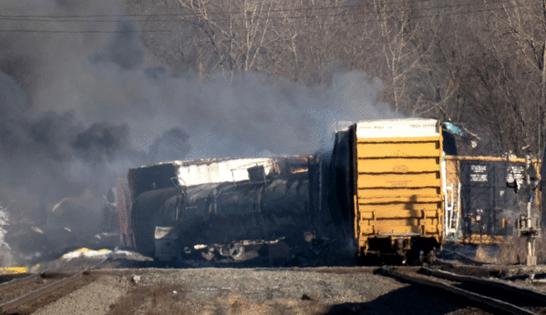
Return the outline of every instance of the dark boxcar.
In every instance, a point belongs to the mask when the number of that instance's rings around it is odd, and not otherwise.
[[[515,235],[515,224],[520,215],[524,214],[531,189],[525,180],[528,172],[532,179],[536,179],[536,170],[532,165],[528,170],[525,159],[489,157],[458,157],[459,168],[460,172],[459,176],[461,184],[461,215],[462,223],[461,228],[464,240],[473,243],[481,243],[500,242],[506,237]]]

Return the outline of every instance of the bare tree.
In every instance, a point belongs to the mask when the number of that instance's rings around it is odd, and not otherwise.
[[[530,84],[525,85],[523,92],[528,95],[522,95],[518,100],[526,102],[518,105],[520,111],[528,109],[524,119],[528,121],[528,128],[523,131],[529,143],[535,146],[538,156],[544,148],[545,132],[544,126],[546,109],[546,70],[545,66],[546,56],[545,43],[546,33],[546,4],[545,0],[533,2],[517,0],[512,0],[508,3],[503,3],[503,14],[499,18],[499,26],[510,35],[511,45],[504,47],[513,47],[513,54],[515,58],[511,63],[518,63],[526,78]],[[500,49],[495,46],[496,51]],[[532,134],[525,134],[531,132]]]
[[[180,6],[187,12],[191,13],[197,20],[196,24],[207,38],[213,51],[219,58],[217,66],[231,77],[234,71],[257,71],[258,58],[265,46],[270,30],[273,1],[237,0],[212,1],[202,0],[177,0]]]
[[[545,0],[507,0],[502,2],[489,0],[466,3],[448,1],[372,0],[353,1],[343,0],[217,0],[164,0],[151,3],[141,0],[126,0],[140,3],[145,7],[161,7],[179,13],[166,25],[177,30],[171,38],[148,39],[148,46],[160,58],[182,71],[192,70],[204,77],[221,71],[228,78],[239,72],[258,72],[304,82],[311,85],[328,84],[332,75],[339,71],[358,70],[381,79],[384,84],[383,100],[391,104],[394,111],[413,116],[425,116],[458,122],[479,133],[489,144],[482,146],[484,153],[494,154],[510,150],[521,153],[521,148],[531,145],[534,152],[541,152],[546,138],[546,90],[545,47],[546,29]]]

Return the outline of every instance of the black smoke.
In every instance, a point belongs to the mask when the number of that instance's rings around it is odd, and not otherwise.
[[[54,207],[60,205],[101,214],[104,197],[119,178],[126,176],[127,168],[166,160],[211,157],[239,157],[260,155],[312,153],[322,145],[332,145],[327,138],[335,121],[392,116],[386,105],[377,101],[382,83],[359,72],[340,73],[326,86],[311,87],[257,73],[243,73],[227,79],[223,74],[210,74],[205,80],[188,73],[176,73],[158,62],[140,43],[141,24],[127,19],[106,23],[80,19],[72,20],[53,19],[47,22],[32,20],[2,20],[0,26],[4,29],[48,30],[52,33],[0,33],[0,203],[8,205],[10,220],[44,227]],[[73,15],[88,14],[121,16],[124,12],[123,3],[118,1],[46,0],[38,2],[29,0],[5,0],[0,4],[3,14]],[[106,30],[102,33],[77,32],[80,30]]]
[[[20,85],[4,73],[0,73],[0,165],[0,199],[3,205],[9,205],[8,210],[12,222],[27,222],[13,228],[6,238],[10,243],[12,249],[20,252],[18,257],[32,257],[33,252],[61,251],[66,248],[54,246],[74,246],[70,243],[61,243],[61,239],[72,239],[88,246],[93,233],[82,234],[82,230],[100,232],[106,203],[105,197],[109,190],[116,185],[117,178],[124,177],[128,168],[165,159],[183,159],[189,151],[188,134],[180,127],[164,131],[147,149],[133,145],[130,127],[126,123],[92,122],[81,121],[73,111],[56,111],[36,112]],[[76,234],[65,235],[58,232],[65,230],[70,225]],[[47,234],[42,237],[31,230],[37,226]],[[62,203],[63,213],[53,213],[57,203]]]
[[[110,40],[106,47],[97,54],[92,60],[96,62],[105,62],[114,64],[125,70],[134,69],[143,64],[144,60],[144,53],[138,34],[137,29],[133,23],[128,20],[118,22],[117,29],[118,33]]]
[[[191,148],[189,144],[189,136],[187,132],[181,128],[173,128],[168,130],[160,136],[150,145],[148,154],[149,154],[149,161],[168,160],[177,160],[188,155]]]
[[[130,144],[129,131],[127,125],[114,125],[107,123],[95,123],[90,126],[76,135],[70,145],[74,152],[76,157],[92,165],[96,165],[103,166],[111,161],[115,161],[120,156],[136,154]]]

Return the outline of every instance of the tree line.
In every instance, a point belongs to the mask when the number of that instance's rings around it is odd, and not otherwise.
[[[336,72],[358,70],[383,81],[382,101],[389,103],[395,112],[409,116],[432,117],[460,124],[480,137],[480,153],[499,154],[511,151],[520,155],[528,153],[539,155],[544,148],[545,135],[546,97],[545,43],[546,35],[545,0],[261,0],[164,0],[160,1],[126,0],[128,9],[146,13],[146,18],[139,21],[142,25],[164,26],[177,30],[166,34],[142,34],[145,45],[160,60],[179,72],[192,71],[201,78],[220,73],[228,79],[243,72],[259,72],[311,85],[328,84]]]

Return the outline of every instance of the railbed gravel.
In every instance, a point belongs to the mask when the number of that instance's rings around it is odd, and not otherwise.
[[[197,269],[125,269],[97,271],[98,280],[42,308],[38,314],[303,314],[435,314],[485,314],[477,308],[464,306],[461,302],[424,288],[409,285],[384,276],[373,274],[369,268],[324,268],[264,269],[201,268]]]

